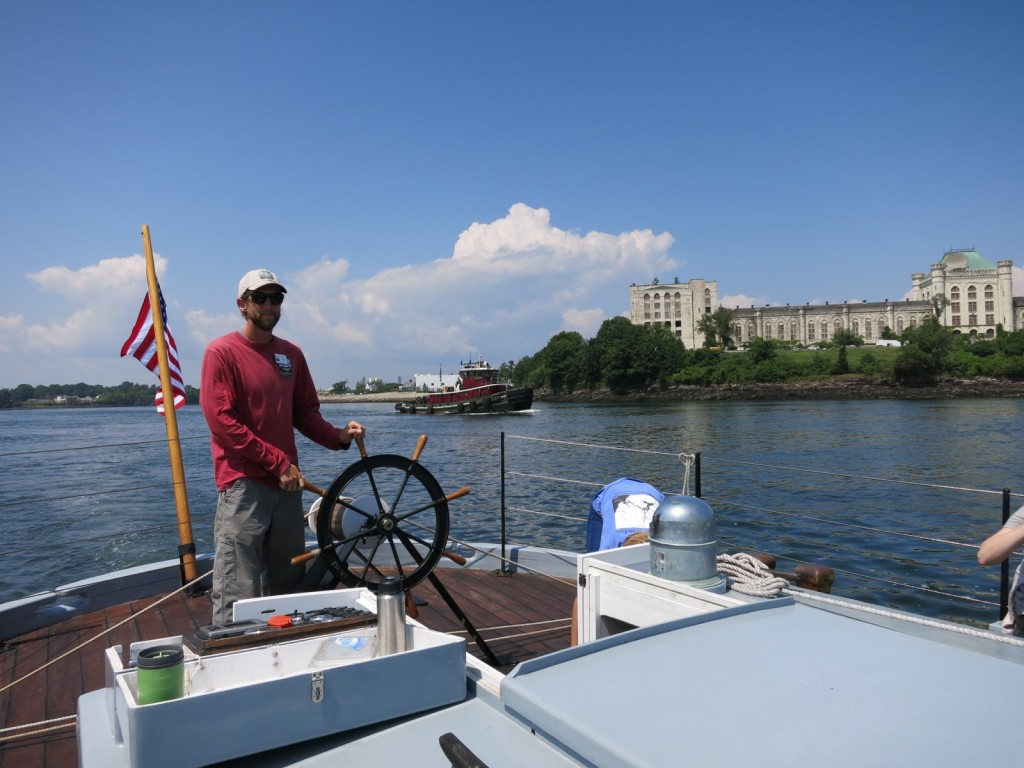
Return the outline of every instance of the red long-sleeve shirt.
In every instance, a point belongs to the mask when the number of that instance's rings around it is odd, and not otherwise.
[[[275,336],[267,345],[254,343],[235,331],[212,341],[204,354],[201,375],[200,405],[210,429],[215,482],[218,490],[224,490],[240,478],[248,478],[265,485],[276,486],[290,464],[299,465],[294,430],[329,449],[341,449],[341,431],[322,418],[318,397],[306,361],[299,347]]]

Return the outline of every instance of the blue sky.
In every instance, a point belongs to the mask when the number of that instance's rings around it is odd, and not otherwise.
[[[628,284],[699,277],[717,281],[726,303],[747,305],[897,298],[950,247],[974,246],[989,259],[1024,263],[1024,7],[1020,2],[568,2],[93,2],[6,0],[0,3],[0,258],[7,292],[0,313],[0,388],[19,384],[156,382],[137,361],[118,357],[145,291],[140,229],[149,224],[186,383],[197,385],[205,343],[240,326],[233,295],[240,275],[257,266],[275,270],[290,289],[278,333],[303,346],[319,387],[374,375],[392,381],[480,355],[494,363],[535,353],[558,331],[577,330],[589,339],[605,319],[628,312]]]

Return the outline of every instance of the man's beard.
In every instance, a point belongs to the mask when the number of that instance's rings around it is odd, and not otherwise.
[[[279,316],[258,314],[251,318],[254,325],[264,331],[272,331],[276,325],[279,319]]]

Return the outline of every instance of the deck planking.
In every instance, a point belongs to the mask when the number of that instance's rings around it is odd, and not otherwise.
[[[106,648],[120,644],[125,650],[131,643],[146,639],[190,634],[210,622],[211,608],[207,594],[189,598],[179,593],[165,600],[152,599],[140,600],[66,620],[61,623],[10,640],[0,646],[0,690],[0,728],[43,723],[52,719],[75,715],[79,695],[104,687],[104,655]],[[576,593],[574,581],[518,572],[512,575],[483,570],[444,568],[435,570],[437,579],[498,659],[504,672],[514,663],[570,646],[570,613]],[[79,764],[75,728],[65,722],[51,731],[0,742],[0,768],[73,768]],[[430,580],[424,580],[411,591],[416,602],[417,620],[435,631],[455,633],[467,638],[467,652],[487,662],[486,653],[478,648]],[[28,730],[36,731],[49,726],[41,725]],[[67,653],[89,641],[83,648]]]

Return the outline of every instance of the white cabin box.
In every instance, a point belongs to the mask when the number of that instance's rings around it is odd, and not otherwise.
[[[202,766],[381,722],[464,700],[467,692],[465,640],[406,623],[407,651],[377,658],[369,649],[376,646],[376,626],[199,657],[185,648],[183,697],[144,705],[138,703],[138,670],[123,664],[121,646],[106,649],[106,688],[83,695],[78,701],[81,768],[146,768]],[[179,636],[133,644],[129,654],[133,660],[144,647],[182,643]],[[345,639],[364,639],[367,644],[349,643]]]

